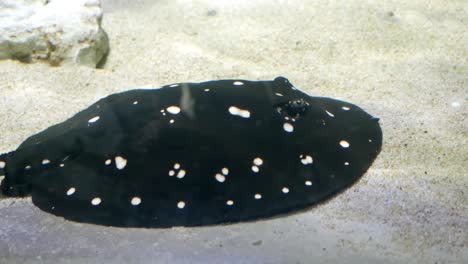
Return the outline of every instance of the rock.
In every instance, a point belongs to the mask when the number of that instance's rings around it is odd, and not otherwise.
[[[109,49],[109,44],[107,35],[101,27],[102,11],[99,0],[0,0],[0,59],[15,59],[25,62],[47,61],[51,65],[56,66],[66,63],[74,63],[97,67],[107,54]]]

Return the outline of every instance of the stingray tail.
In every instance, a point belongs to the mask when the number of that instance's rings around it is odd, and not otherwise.
[[[0,154],[0,193],[4,193],[3,189],[6,184],[6,173],[7,157],[8,153],[3,153],[5,154]]]
[[[6,162],[8,153],[3,153],[5,154],[0,154],[0,177],[5,176],[6,172],[5,173],[6,169]]]
[[[0,190],[3,195],[8,196],[22,197],[27,196],[30,192],[30,188],[29,184],[25,184],[25,180],[22,180],[22,176],[16,174],[13,169],[16,166],[12,164],[13,158],[15,151],[7,153],[0,154]],[[12,172],[13,176],[8,174]]]

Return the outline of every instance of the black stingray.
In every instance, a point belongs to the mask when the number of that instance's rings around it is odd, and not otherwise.
[[[379,153],[382,142],[382,132],[377,120],[357,106],[347,102],[321,97],[312,97],[295,88],[286,78],[279,77],[271,81],[223,80],[198,83],[182,83],[165,86],[159,89],[139,89],[111,95],[99,101],[67,120],[30,137],[19,146],[17,150],[0,156],[0,175],[6,175],[0,185],[2,193],[7,196],[32,196],[33,203],[44,211],[75,221],[115,226],[157,227],[205,225],[261,218],[297,210],[320,202],[357,181],[366,171]]]

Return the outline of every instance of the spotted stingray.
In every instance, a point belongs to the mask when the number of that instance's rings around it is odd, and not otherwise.
[[[195,83],[178,83],[155,89],[139,89],[111,95],[100,100],[69,119],[28,138],[15,151],[0,155],[1,192],[7,196],[32,196],[32,202],[42,210],[70,220],[111,226],[146,227],[195,226],[264,218],[305,208],[324,200],[341,191],[355,182],[365,173],[380,151],[382,142],[382,133],[377,119],[351,103],[323,97],[311,97],[293,86],[286,78],[279,77],[271,81],[224,80]]]

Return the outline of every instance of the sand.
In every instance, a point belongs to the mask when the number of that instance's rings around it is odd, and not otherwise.
[[[468,263],[468,251],[467,95],[468,87],[468,5],[465,1],[421,0],[407,1],[245,0],[229,1],[149,0],[129,1],[105,0],[103,25],[110,38],[111,51],[103,70],[71,65],[55,67],[43,64],[25,64],[14,61],[0,61],[0,152],[11,151],[30,135],[63,120],[108,94],[138,87],[156,87],[168,83],[226,78],[271,79],[279,75],[286,76],[298,87],[314,95],[340,98],[357,104],[381,119],[384,136],[382,152],[372,167],[357,184],[329,202],[290,216],[255,222],[198,228],[146,229],[109,228],[69,222],[41,211],[32,205],[30,199],[0,199],[0,263]]]

